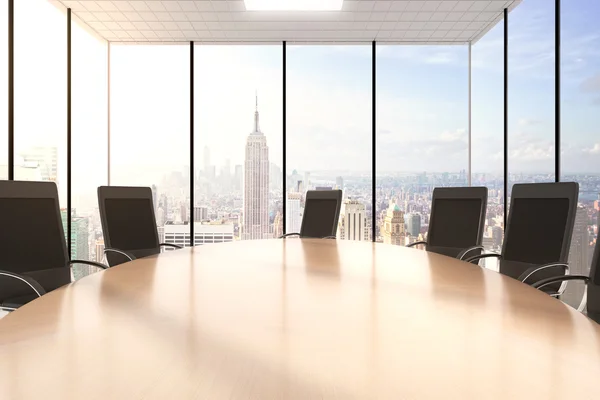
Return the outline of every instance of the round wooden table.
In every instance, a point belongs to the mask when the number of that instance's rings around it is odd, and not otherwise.
[[[488,399],[585,399],[598,397],[596,381],[600,375],[600,327],[571,308],[541,292],[495,272],[425,251],[387,245],[327,240],[288,239],[218,244],[171,252],[121,265],[95,274],[46,295],[0,320],[0,399]]]

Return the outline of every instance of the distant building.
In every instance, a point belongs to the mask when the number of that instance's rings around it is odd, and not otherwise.
[[[338,238],[342,240],[369,241],[370,239],[370,229],[367,223],[366,212],[366,208],[364,204],[357,200],[348,199],[344,202],[338,225]]]
[[[49,146],[34,146],[19,154],[23,159],[25,165],[29,165],[31,166],[36,164],[40,169],[42,180],[57,182],[57,176],[58,154],[57,147]]]
[[[155,216],[158,210],[158,205],[157,190],[157,186],[153,184],[151,188],[152,192],[153,205],[155,214]]]
[[[493,226],[492,229],[493,248],[500,249],[502,246],[503,236],[504,234],[503,229],[499,226]]]
[[[344,184],[343,177],[339,176],[337,177],[336,178],[336,189],[343,190],[344,188]]]
[[[591,263],[590,256],[590,244],[591,240],[589,235],[587,210],[582,207],[578,207],[577,209],[575,222],[571,245],[569,252],[569,266],[571,275],[589,275]],[[567,289],[561,299],[568,304],[575,307],[579,304],[584,293],[585,286],[581,284],[576,284],[576,282],[570,282]]]
[[[194,222],[194,241],[195,245],[229,242],[234,241],[234,228],[233,224],[217,223],[206,223]],[[190,228],[189,223],[176,223],[168,222],[164,227],[164,242],[178,245],[186,247],[190,247]]]
[[[276,190],[281,188],[282,182],[282,174],[281,170],[275,163],[271,162],[270,165],[269,178],[270,176],[270,185],[269,185],[271,190]]]
[[[266,138],[260,129],[258,108],[256,107],[254,118],[254,131],[247,136],[245,152],[244,193],[242,240],[266,239],[273,235],[270,231],[268,210],[269,200],[269,150]]]
[[[282,215],[280,211],[277,211],[274,220],[273,238],[278,238],[283,235],[283,220]]]
[[[295,192],[287,192],[286,207],[286,233],[299,233],[301,226],[301,201],[302,197],[301,193]]]
[[[71,245],[71,259],[88,260],[90,259],[89,250],[89,222],[87,217],[80,217],[76,216],[75,209],[72,209],[71,226],[71,234],[66,245]],[[97,269],[94,267],[82,264],[77,264],[73,269],[73,274],[75,279],[78,279],[88,275]],[[65,236],[67,233],[67,209],[61,209],[61,217]]]
[[[182,203],[180,206],[180,220],[183,222],[187,222],[188,220],[188,210],[186,204]]]
[[[404,214],[393,200],[390,203],[384,220],[382,232],[383,239],[383,243],[401,246],[405,244],[405,240],[406,234],[404,220]]]
[[[305,172],[304,179],[304,188],[305,190],[309,190],[311,186],[310,176],[310,172]]]
[[[407,234],[416,238],[417,237],[419,236],[421,225],[421,216],[415,213],[405,214],[406,230]]]
[[[198,206],[194,207],[194,222],[201,222],[209,219],[208,211],[208,207],[204,206]]]
[[[104,261],[105,256],[104,254],[105,244],[103,239],[97,239],[95,243],[95,252],[96,256],[95,257],[95,261],[98,262],[103,263]]]

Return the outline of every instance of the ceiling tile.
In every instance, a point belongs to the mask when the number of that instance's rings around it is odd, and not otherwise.
[[[131,1],[129,2],[133,8],[137,11],[150,11],[150,9],[144,1],[134,0],[136,1]]]
[[[123,12],[123,14],[127,19],[129,21],[143,21],[143,19],[141,15],[139,13],[135,12]]]
[[[341,12],[246,12],[243,0],[48,0],[71,8],[76,16],[110,41],[140,42],[149,41],[165,42],[202,41],[233,41],[237,43],[263,41],[276,41],[286,40],[307,43],[314,41],[341,41],[384,40],[388,42],[435,43],[445,43],[453,41],[462,44],[478,39],[501,19],[502,9],[519,4],[521,0],[345,0]]]

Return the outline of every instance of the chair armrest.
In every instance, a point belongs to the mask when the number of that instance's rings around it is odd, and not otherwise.
[[[568,275],[570,271],[567,263],[555,262],[554,263],[550,263],[539,266],[529,268],[525,271],[519,276],[518,280],[524,283],[534,274],[542,270],[550,268],[559,267],[563,267],[565,270],[565,275]],[[561,290],[559,290],[559,294],[563,294],[561,293],[564,292],[564,288],[561,285]]]
[[[427,242],[425,241],[419,241],[415,242],[405,246],[406,247],[408,248],[413,247],[419,245],[427,245]]]
[[[183,249],[183,247],[179,245],[167,243],[160,243],[159,246],[173,247],[174,248],[179,249]]]
[[[96,262],[92,261],[82,260],[70,260],[69,263],[69,265],[78,264],[83,264],[97,267],[103,269],[108,269],[109,267],[101,263]]]
[[[467,254],[471,252],[471,251],[478,250],[484,251],[484,247],[480,245],[476,245],[465,249],[458,254],[457,257],[459,260],[463,260]]]
[[[579,280],[583,281],[586,285],[586,289],[584,290],[584,294],[581,302],[576,311],[583,312],[587,304],[587,285],[591,279],[589,277],[581,275],[570,275],[568,276],[552,277],[540,280],[541,281],[536,282],[531,285],[533,288],[540,289],[545,286],[551,284],[561,282],[566,283],[569,281]]]
[[[40,297],[47,293],[43,288],[34,278],[7,271],[0,270],[0,276],[6,276],[25,283]]]
[[[136,258],[136,257],[124,251],[118,249],[110,248],[105,248],[104,251],[105,254],[110,252],[114,252],[115,253],[120,254],[126,257],[131,261],[135,260]]]
[[[300,233],[287,233],[289,234],[285,234],[279,237],[279,239],[285,238],[291,236],[300,236]]]
[[[471,257],[464,260],[463,261],[472,263],[474,261],[478,261],[482,259],[489,258],[495,258],[502,259],[502,256],[499,254],[494,253],[490,253],[488,254],[484,254]]]

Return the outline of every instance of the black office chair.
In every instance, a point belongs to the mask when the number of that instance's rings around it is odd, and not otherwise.
[[[70,260],[66,243],[60,211],[56,183],[49,182],[0,181],[0,244],[0,308],[11,311],[47,293],[71,282],[71,266],[75,264],[85,264],[104,269],[109,267],[96,262],[84,260]]]
[[[427,241],[414,242],[406,247],[411,247],[419,245],[425,245],[426,250],[448,256],[462,258],[481,254],[486,212],[488,191],[486,187],[457,187],[453,188],[435,188],[433,192],[431,216],[427,236]]]
[[[587,313],[588,317],[600,324],[600,240],[596,245],[593,257],[589,276],[579,275],[562,276],[558,277],[552,277],[540,280],[532,285],[535,288],[540,289],[553,284],[578,280],[582,281],[587,285],[581,302],[577,310],[583,312],[587,309]]]
[[[155,215],[151,187],[132,187],[100,186],[98,190],[99,209],[105,244],[105,253],[110,267],[140,258],[160,253],[161,247],[166,246],[181,249],[181,246],[167,243],[159,243],[158,233]]]
[[[299,236],[302,238],[320,238],[335,239],[341,206],[342,198],[342,190],[311,190],[307,192],[305,205],[301,228],[299,233],[288,233],[279,238],[285,238],[291,236]]]
[[[568,275],[570,270],[567,263],[575,219],[579,187],[576,182],[560,183],[514,184],[512,191],[512,197],[501,255],[497,254],[485,254],[467,258],[466,262],[473,262],[492,257],[500,259],[499,268],[500,273],[530,284],[545,278]],[[566,287],[566,283],[545,286],[545,291],[555,296],[561,294]]]

